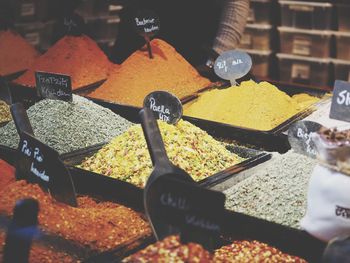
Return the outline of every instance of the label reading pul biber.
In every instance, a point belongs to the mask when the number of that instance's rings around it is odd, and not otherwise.
[[[250,56],[246,52],[234,50],[230,50],[232,51],[227,51],[221,54],[216,60],[214,64],[214,73],[221,78],[226,80],[230,80],[232,85],[236,85],[236,80],[245,76],[250,70],[252,66],[252,60]]]
[[[137,33],[142,36],[147,36],[151,37],[155,35],[159,32],[160,28],[160,22],[159,18],[153,11],[149,10],[143,10],[139,11],[134,19]]]
[[[72,96],[72,91],[71,80],[70,76],[52,73],[42,72],[35,72],[36,84],[37,93],[40,98],[51,99],[61,100],[69,102],[72,102],[73,97]]]
[[[333,95],[332,101],[329,118],[333,119],[350,122],[350,82],[341,81],[336,79],[333,94]]]
[[[322,125],[318,123],[310,121],[298,121],[291,126],[288,131],[288,140],[293,150],[298,153],[305,155],[312,158],[316,158],[317,152],[316,147],[314,143],[311,138],[311,133],[316,132],[317,132],[321,129]]]
[[[154,112],[155,118],[166,122],[170,124],[175,124],[181,119],[183,112],[182,103],[177,97],[170,93],[165,91],[155,91],[146,96],[143,103],[144,107],[149,108]]]
[[[70,175],[64,164],[60,161],[58,152],[53,149],[26,132],[20,132],[20,142],[18,148],[18,154],[19,152],[18,161],[16,166],[16,170],[20,179],[24,179],[31,183],[35,183],[48,190],[57,201],[65,203],[72,206],[77,206],[75,191]]]
[[[186,182],[175,178],[171,175],[167,175],[159,178],[147,187],[145,194],[146,196],[145,201],[146,209],[148,216],[151,220],[151,223],[158,239],[162,239],[171,234],[180,233],[183,242],[195,242],[201,244],[208,249],[212,249],[220,236],[222,229],[222,220],[224,213],[224,209],[225,197],[222,193],[202,188],[197,186],[193,183]]]

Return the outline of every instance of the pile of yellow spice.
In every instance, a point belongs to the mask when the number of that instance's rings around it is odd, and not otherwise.
[[[186,121],[181,120],[174,126],[158,120],[158,123],[169,159],[176,165],[189,173],[195,181],[199,181],[218,172],[243,161],[243,159],[227,150],[224,145],[213,138],[204,131]],[[123,134],[117,137],[91,157],[84,160],[82,164],[78,166],[83,169],[115,178],[128,182],[140,187],[144,187],[153,168],[146,142],[143,133],[141,125],[134,125]]]
[[[307,94],[298,94],[291,97],[287,94],[281,91],[273,85],[267,82],[263,82],[257,83],[251,80],[243,82],[239,85],[224,89],[213,89],[202,94],[194,101],[184,105],[184,114],[190,116],[252,129],[268,131],[272,129],[319,100],[319,98],[311,96]]]

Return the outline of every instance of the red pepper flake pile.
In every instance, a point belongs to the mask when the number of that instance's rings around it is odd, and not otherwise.
[[[0,159],[0,190],[11,183],[15,182],[15,168],[4,161]]]
[[[199,262],[203,263],[206,262],[210,262],[210,256],[209,252],[205,250],[202,246],[194,243],[190,243],[185,245],[181,244],[178,236],[169,236],[162,241],[151,245],[146,248],[127,258],[126,258],[121,262],[126,263],[130,263],[153,262],[163,263],[172,262],[183,262],[192,263]]]
[[[306,261],[300,258],[283,253],[277,249],[266,244],[256,241],[236,241],[229,245],[225,246],[215,251],[213,259],[213,262],[227,263],[232,262],[242,263],[257,262],[261,262],[278,263],[282,262],[295,263],[306,263]]]
[[[37,59],[27,72],[15,81],[15,83],[31,87],[35,87],[35,82],[34,71],[42,71],[70,75],[72,79],[72,84],[73,90],[92,84],[107,78],[109,70],[112,64],[101,49],[97,45],[90,37],[84,36],[66,36],[61,39],[44,54]]]
[[[288,255],[283,253],[277,249],[256,241],[236,241],[229,245],[216,250],[213,255],[209,254],[204,248],[197,244],[191,243],[185,245],[181,244],[178,236],[170,236],[161,241],[151,245],[144,249],[126,258],[121,262],[126,263],[162,262],[199,262],[204,263],[208,262],[233,263],[267,262],[272,263],[276,262],[301,263],[306,263],[306,261],[297,257]]]
[[[4,76],[18,72],[29,68],[34,61],[40,54],[40,53],[23,38],[18,34],[9,30],[4,31],[0,31],[0,75]]]
[[[117,102],[123,104],[138,106],[142,107],[145,96],[154,91],[159,90],[165,90],[172,93],[181,99],[194,93],[201,89],[210,85],[210,81],[199,74],[173,47],[164,41],[155,38],[151,43],[154,58],[150,59],[146,48],[139,50],[134,53],[120,65],[116,66],[108,80],[100,87],[87,96]]]
[[[79,207],[77,208],[68,206],[57,202],[46,193],[37,185],[28,183],[24,181],[9,181],[6,185],[2,183],[0,191],[0,214],[11,216],[16,201],[25,198],[32,198],[37,200],[40,205],[40,209],[38,218],[40,228],[45,232],[59,236],[72,242],[82,248],[87,250],[87,253],[93,254],[110,250],[133,240],[151,235],[151,231],[147,222],[140,214],[127,207],[111,202],[97,202],[91,198],[87,197],[79,197],[78,200]]]

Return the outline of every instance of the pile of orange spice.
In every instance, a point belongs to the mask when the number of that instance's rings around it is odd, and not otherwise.
[[[34,61],[40,54],[36,49],[32,46],[22,37],[18,34],[10,30],[0,31],[0,75],[3,76],[9,75],[29,68]]]
[[[104,53],[93,40],[87,36],[83,35],[81,36],[65,36],[56,43],[44,54],[35,60],[33,64],[26,73],[16,80],[15,83],[26,86],[33,87],[35,86],[35,71],[42,71],[63,74],[71,76],[73,90],[98,82],[107,78],[112,63],[108,59]]]
[[[40,229],[46,233],[55,235],[74,243],[78,247],[86,251],[84,254],[88,257],[101,252],[107,251],[134,240],[151,235],[151,231],[148,223],[140,214],[122,205],[112,202],[98,202],[91,198],[86,196],[78,197],[78,207],[72,207],[55,201],[50,195],[46,193],[36,184],[30,184],[24,181],[15,181],[14,176],[14,169],[1,160],[0,167],[5,169],[0,171],[0,201],[0,214],[11,217],[16,201],[25,198],[32,198],[38,201],[40,207],[38,216]],[[44,255],[36,255],[36,257],[41,257]],[[52,262],[57,262],[53,259]]]
[[[128,105],[141,106],[146,95],[153,91],[160,90],[164,90],[172,93],[181,99],[194,93],[201,89],[210,85],[210,81],[202,76],[170,45],[164,41],[155,38],[151,43],[154,58],[150,59],[146,48],[144,48],[135,52],[126,60],[122,64],[117,66],[111,73],[109,78],[104,84],[94,91],[87,95],[93,98],[96,98]]]

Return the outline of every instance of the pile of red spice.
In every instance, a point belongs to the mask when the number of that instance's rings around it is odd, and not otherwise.
[[[150,59],[146,48],[137,51],[121,64],[116,66],[112,71],[109,78],[104,84],[94,91],[87,95],[91,97],[116,102],[122,104],[137,106],[142,106],[145,96],[154,91],[159,90],[164,90],[172,93],[181,99],[185,97],[193,94],[199,90],[210,85],[210,81],[202,76],[170,45],[164,41],[156,39],[151,41],[151,45],[154,57],[153,59]]]
[[[33,64],[26,73],[16,80],[15,83],[26,86],[33,87],[35,86],[35,71],[42,71],[61,74],[65,74],[71,76],[73,90],[92,84],[107,78],[111,65],[112,65],[104,53],[93,40],[84,35],[82,36],[65,36],[56,43],[44,54],[35,60]]]
[[[0,75],[4,76],[19,72],[28,68],[32,65],[34,61],[40,54],[36,49],[32,46],[22,37],[18,34],[14,32],[9,30],[0,31]]]
[[[231,244],[218,249],[212,255],[201,246],[193,243],[181,244],[180,240],[178,236],[169,236],[162,241],[155,243],[136,253],[126,258],[121,262],[126,263],[155,262],[184,262],[193,263],[197,262],[206,263],[212,262],[221,263],[235,263],[262,262],[277,263],[281,262],[300,263],[306,263],[306,261],[297,257],[288,255],[283,253],[277,249],[256,241],[236,241]]]
[[[119,246],[144,237],[151,235],[151,230],[147,221],[138,213],[122,205],[112,202],[98,202],[91,198],[86,196],[78,197],[78,207],[72,207],[55,201],[50,195],[46,193],[36,184],[30,184],[24,181],[15,181],[14,176],[14,169],[1,160],[0,163],[0,214],[7,216],[12,216],[12,211],[17,200],[28,198],[36,199],[39,203],[40,209],[38,218],[39,220],[39,226],[44,232],[58,236],[70,241],[87,251],[85,256],[90,256],[94,254],[110,250]],[[36,255],[36,257],[44,257],[44,255]],[[58,262],[53,259],[52,262]]]

